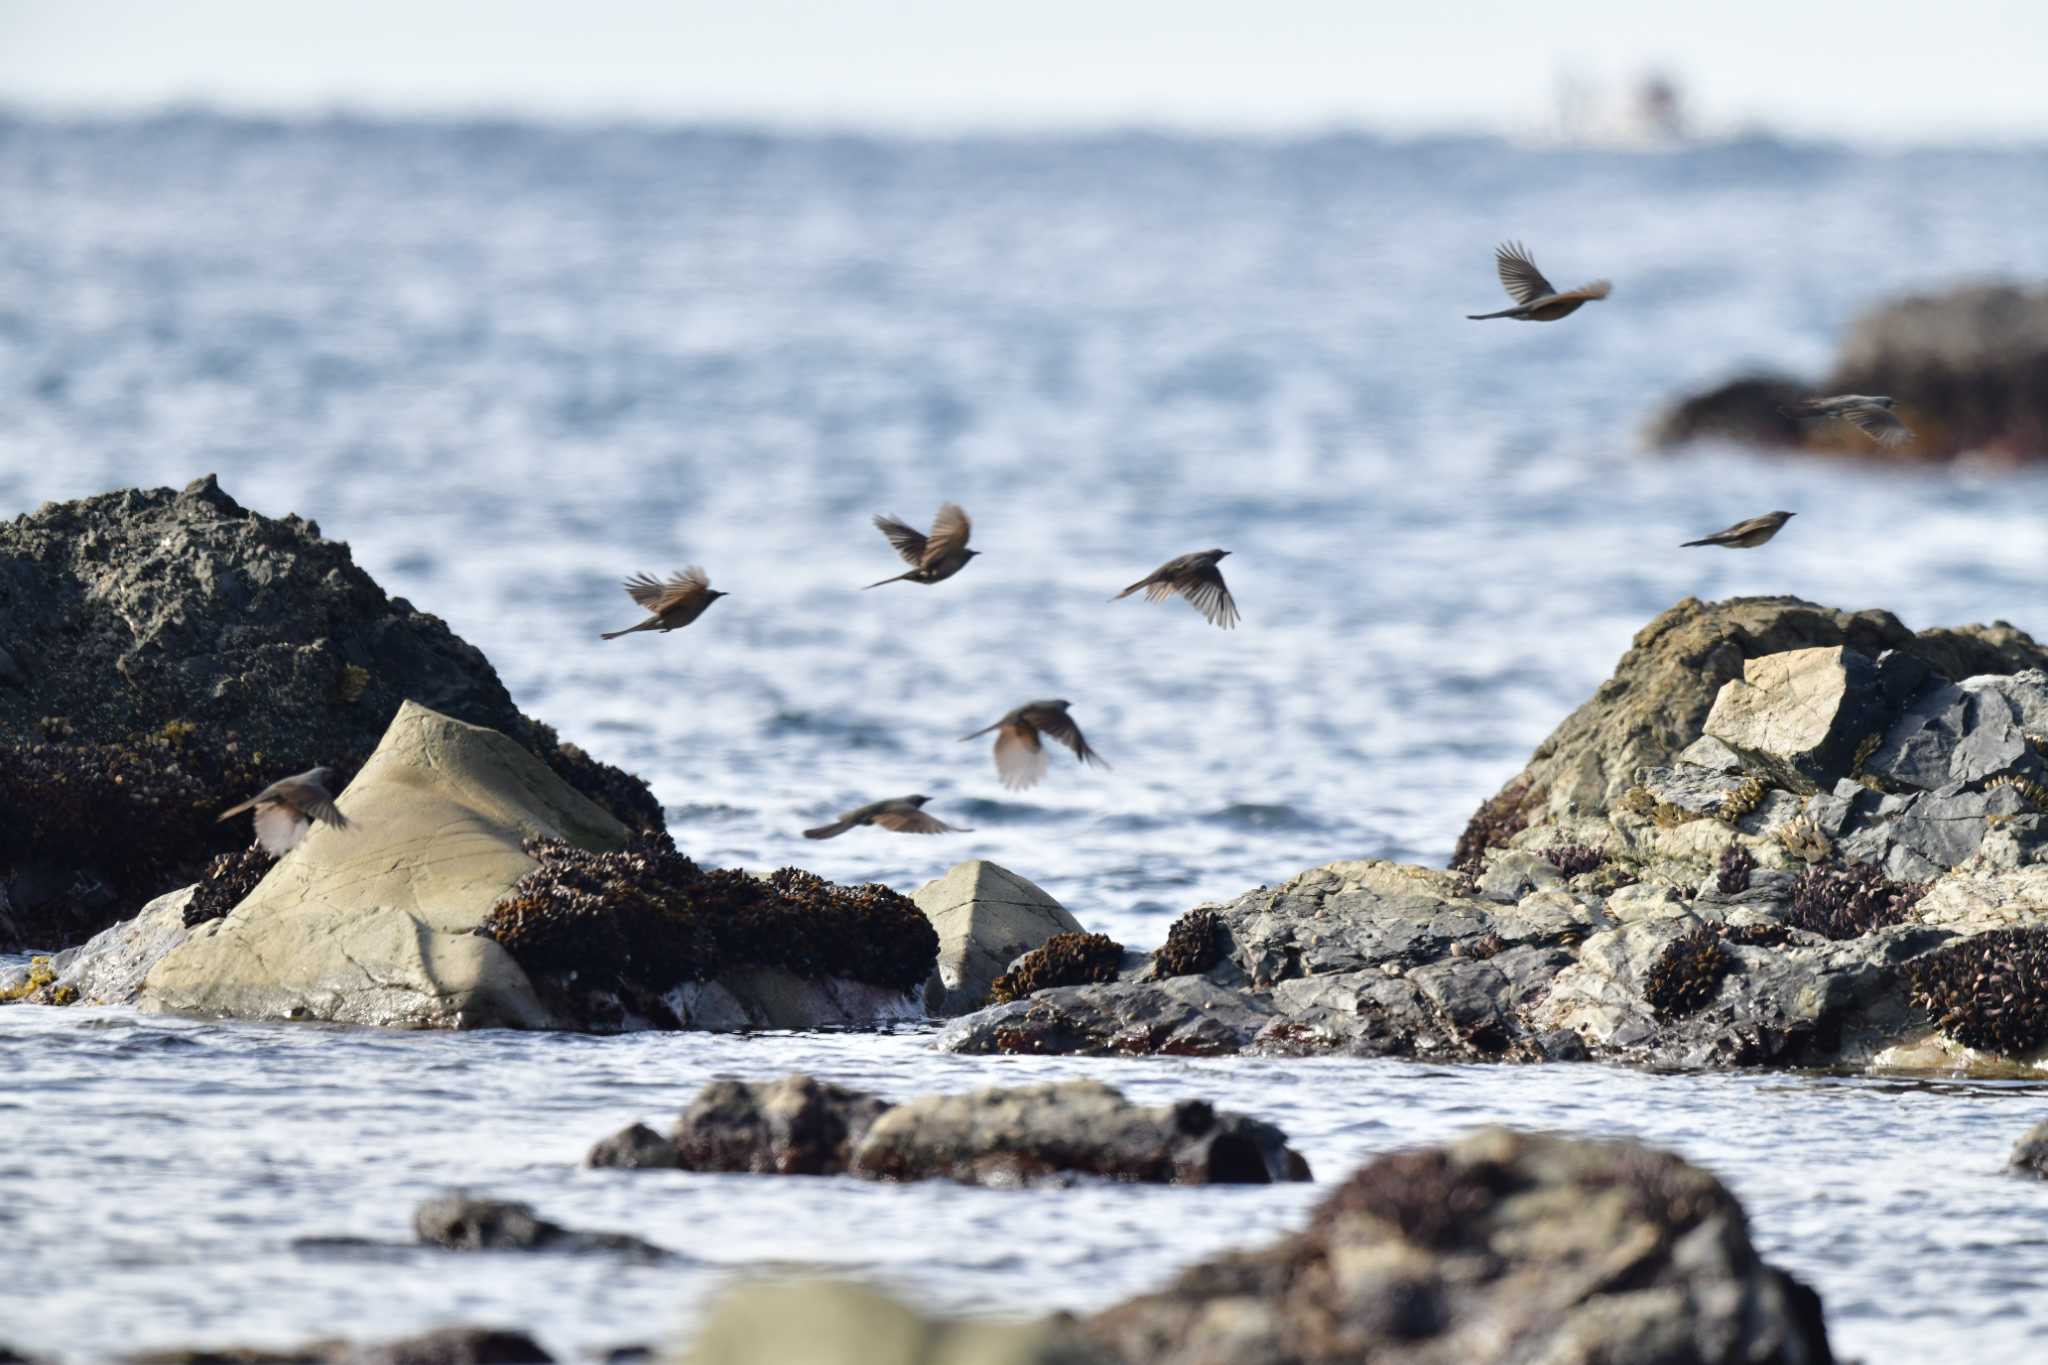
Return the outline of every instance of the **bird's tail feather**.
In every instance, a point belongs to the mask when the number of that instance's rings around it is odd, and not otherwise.
[[[999,728],[1002,722],[998,722],[980,730],[961,737],[960,742],[966,742],[978,738]]]
[[[1485,320],[1517,316],[1523,310],[1517,307],[1490,313],[1473,315],[1466,315],[1469,320]]]
[[[1720,543],[1712,537],[1681,543],[1680,548],[1685,548],[1714,545]]]
[[[862,590],[868,590],[880,586],[910,578],[917,571],[913,571],[882,580],[866,585]]]
[[[803,831],[804,837],[815,840],[829,839],[845,832],[854,826],[851,821],[841,820],[826,825],[809,829]]]

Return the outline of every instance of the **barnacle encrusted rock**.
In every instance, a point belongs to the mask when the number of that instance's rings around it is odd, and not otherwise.
[[[1116,980],[1125,949],[1105,934],[1071,933],[1056,934],[1039,947],[1022,956],[1014,966],[990,984],[989,1003],[998,1004],[1028,997],[1040,990]]]
[[[1859,863],[1839,868],[1818,866],[1806,868],[1795,881],[1785,923],[1832,940],[1856,939],[1883,927],[1906,922],[1913,908],[1928,889],[1925,884],[1903,884],[1890,880],[1876,867]]]
[[[1731,964],[1720,934],[1704,926],[1671,942],[1651,966],[1644,988],[1644,999],[1661,1017],[1674,1018],[1692,1014],[1713,1000]]]
[[[662,815],[643,782],[593,759],[518,711],[487,660],[438,619],[381,590],[352,560],[348,547],[299,517],[268,518],[237,505],[210,475],[182,489],[127,490],[43,508],[0,525],[0,627],[10,664],[0,692],[0,883],[10,911],[0,922],[0,948],[74,944],[158,894],[193,881],[210,858],[242,846],[247,824],[215,825],[215,814],[281,775],[324,764],[352,777],[408,698],[460,720],[500,730],[629,826],[659,829]]]
[[[1221,960],[1224,950],[1220,937],[1221,924],[1214,910],[1204,907],[1198,907],[1183,914],[1170,926],[1163,945],[1155,955],[1155,975],[1162,977],[1200,974],[1208,971]]]
[[[1819,1298],[1808,1288],[1762,1260],[1749,1240],[1741,1206],[1714,1177],[1675,1156],[1635,1144],[1489,1129],[1442,1147],[1388,1154],[1367,1164],[1320,1201],[1304,1230],[1265,1248],[1223,1254],[1181,1272],[1169,1285],[1087,1318],[1086,1331],[1126,1362],[1285,1361],[1316,1365],[1358,1361],[1492,1365],[1531,1361],[1777,1362],[1781,1365],[1822,1365],[1831,1360]]]
[[[193,887],[184,907],[184,923],[190,927],[224,917],[253,890],[278,859],[253,842],[241,851],[216,856]]]

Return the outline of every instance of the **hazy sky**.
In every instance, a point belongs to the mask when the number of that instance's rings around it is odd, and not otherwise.
[[[1715,4],[1660,4],[1655,0],[1400,0],[1033,0],[999,4],[970,0],[733,0],[492,0],[0,0],[0,103],[131,109],[184,101],[295,111],[331,107],[739,118],[928,128],[1131,123],[1262,129],[1352,124],[1393,129],[1528,127],[1548,117],[1567,75],[1618,92],[1651,65],[1677,76],[1702,123],[1722,128],[1760,120],[1786,130],[1908,141],[1984,135],[2048,139],[2048,0],[1723,0]]]

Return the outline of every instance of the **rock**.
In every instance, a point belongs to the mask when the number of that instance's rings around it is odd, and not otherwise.
[[[2048,401],[2043,398],[2040,376],[2048,360],[2048,290],[2027,290],[2010,285],[1972,285],[1928,295],[1907,296],[1876,307],[1852,323],[1829,376],[1807,383],[1775,375],[1746,377],[1673,404],[1652,426],[1650,440],[1661,447],[1708,437],[1889,460],[1944,460],[1979,451],[2010,459],[2036,459],[2048,451]],[[1887,394],[1895,398],[1914,433],[1914,441],[1896,449],[1883,448],[1845,423],[1823,423],[1804,430],[1775,410],[1789,400],[1839,393]]]
[[[641,781],[593,760],[517,710],[489,663],[436,618],[386,594],[351,561],[349,550],[297,516],[274,520],[240,508],[209,475],[184,489],[129,490],[43,508],[0,525],[0,614],[13,673],[0,691],[0,880],[8,890],[12,935],[0,949],[75,944],[169,889],[191,883],[207,860],[247,841],[246,823],[215,824],[214,815],[277,777],[323,763],[353,774],[408,698],[466,722],[500,730],[630,826],[659,829],[661,812]]]
[[[994,1006],[957,1019],[942,1033],[936,1046],[942,1051],[979,1054],[1008,1053],[1027,1055],[1230,1055],[1246,1050],[1277,1012],[1269,999],[1221,986],[1201,976],[1182,976],[1160,981],[1055,988],[1020,1001]]]
[[[2048,667],[2048,650],[2008,624],[1910,632],[1887,611],[1844,612],[1784,596],[1709,603],[1687,598],[1643,628],[1606,682],[1541,744],[1526,767],[1477,813],[1462,845],[1503,846],[1527,823],[1605,817],[1635,784],[1640,769],[1669,765],[1698,738],[1721,687],[1742,677],[1746,661],[1791,650],[1842,645],[1872,659],[1891,648],[1916,657],[1949,679]]]
[[[1064,907],[1029,881],[992,862],[976,860],[954,866],[946,875],[920,888],[911,896],[939,934],[938,964],[923,993],[926,1012],[934,1017],[951,1017],[979,1007],[986,999],[991,986],[1016,958],[1043,945],[1055,933],[1084,933],[1082,926]]]
[[[891,1107],[886,1100],[796,1074],[769,1083],[717,1080],[705,1086],[681,1117],[670,1139],[681,1166],[688,1170],[808,1175],[841,1174],[850,1168],[852,1151],[872,1123]]]
[[[140,995],[142,1008],[246,1018],[304,1019],[398,1027],[545,1027],[574,1025],[551,1014],[510,952],[473,931],[534,862],[520,849],[523,838],[541,834],[603,849],[623,845],[626,829],[507,737],[406,703],[382,743],[337,802],[350,820],[346,829],[318,824],[226,918],[199,926],[151,968]]]
[[[797,1073],[773,1082],[713,1081],[700,1092],[665,1141],[640,1124],[599,1142],[586,1160],[591,1166],[679,1166],[688,1170],[793,1175],[850,1175],[894,1181],[941,1179],[984,1185],[1017,1185],[1084,1175],[1152,1183],[1262,1183],[1309,1178],[1306,1164],[1277,1128],[1242,1115],[1217,1113],[1198,1100],[1155,1109],[1133,1105],[1107,1086],[1080,1081],[1026,1088],[996,1088],[965,1095],[928,1097],[900,1105]]]
[[[1116,1365],[1101,1349],[1084,1341],[1069,1322],[1014,1324],[980,1321],[945,1321],[926,1317],[874,1289],[830,1282],[748,1286],[727,1294],[714,1306],[692,1345],[680,1357],[688,1365],[974,1365]]]
[[[1170,1365],[1217,1361],[1399,1362],[1643,1361],[1831,1363],[1819,1297],[1758,1257],[1736,1199],[1713,1177],[1678,1158],[1628,1141],[1601,1141],[1491,1129],[1443,1147],[1391,1154],[1367,1164],[1317,1206],[1306,1229],[1266,1249],[1228,1254],[1189,1268],[1164,1288],[1085,1319],[1084,1331],[1124,1362]]]
[[[2011,1169],[2048,1180],[2048,1120],[2035,1125],[2026,1132],[2015,1146],[2010,1162]]]
[[[1669,448],[1697,441],[1717,440],[1764,446],[1797,446],[1803,437],[1799,423],[1785,415],[1785,408],[1814,395],[1795,380],[1781,375],[1752,375],[1735,379],[1671,405],[1654,420],[1647,435],[1648,444],[1657,448]]]
[[[586,1156],[585,1165],[594,1168],[642,1169],[676,1169],[682,1164],[676,1144],[645,1125],[637,1123],[597,1143]]]
[[[1157,1109],[1134,1105],[1111,1087],[1092,1081],[1070,1081],[1031,1087],[989,1089],[965,1095],[926,1097],[894,1107],[877,1117],[853,1149],[853,1173],[887,1180],[950,1179],[968,1184],[1014,1186],[1084,1175],[1147,1183],[1200,1184],[1261,1184],[1310,1179],[1306,1161],[1286,1145],[1285,1134],[1271,1125],[1237,1114],[1219,1114],[1203,1101],[1185,1101]]]
[[[108,927],[82,945],[57,956],[58,984],[73,987],[80,1003],[96,1005],[127,1005],[137,1001],[149,972],[163,956],[183,943],[190,934],[183,915],[194,890],[189,887],[168,893],[149,903],[136,917]]]
[[[576,1232],[537,1216],[528,1204],[477,1197],[455,1192],[425,1201],[414,1211],[414,1231],[420,1243],[457,1251],[533,1251],[610,1254],[640,1261],[666,1260],[671,1253],[629,1234]]]
[[[1742,678],[1729,680],[1720,690],[1704,723],[1704,734],[1719,741],[1784,789],[1808,794],[1828,788],[1853,771],[1925,685],[1930,675],[1926,663],[1893,649],[1873,658],[1838,645],[1780,652],[1745,660]]]

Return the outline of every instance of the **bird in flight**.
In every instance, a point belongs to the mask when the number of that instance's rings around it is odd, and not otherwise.
[[[971,531],[971,520],[959,505],[949,502],[939,507],[929,537],[895,517],[878,515],[872,519],[904,561],[913,566],[909,572],[865,586],[871,588],[900,580],[931,585],[953,576],[980,552],[966,547]]]
[[[324,766],[273,782],[252,798],[221,813],[216,822],[223,822],[245,811],[254,810],[254,826],[259,843],[272,855],[281,855],[297,845],[309,830],[311,821],[318,820],[341,829],[349,823],[336,806],[332,795],[333,769]]]
[[[600,633],[605,641],[640,631],[656,630],[666,632],[692,624],[715,600],[730,594],[711,589],[704,568],[692,565],[663,582],[643,573],[625,581],[624,590],[638,604],[652,613],[648,619],[634,626],[622,630]]]
[[[1878,444],[1893,449],[1912,440],[1913,432],[1894,411],[1895,400],[1888,396],[1858,395],[1841,395],[1805,400],[1780,411],[1806,425],[1833,420],[1852,422]]]
[[[1111,600],[1121,600],[1143,589],[1148,601],[1160,601],[1177,594],[1184,598],[1211,623],[1226,629],[1233,628],[1240,619],[1236,604],[1220,572],[1219,561],[1231,552],[1220,549],[1211,549],[1181,556],[1166,563],[1149,575],[1128,587]]]
[[[950,832],[971,832],[968,828],[949,825],[920,809],[932,798],[919,794],[873,802],[843,814],[831,823],[803,831],[805,838],[820,840],[832,838],[858,826],[877,826],[891,831],[921,834],[936,834]]]
[[[1497,271],[1505,289],[1517,306],[1497,312],[1466,316],[1473,320],[1504,318],[1537,321],[1550,321],[1564,318],[1587,302],[1607,298],[1612,286],[1607,280],[1598,280],[1567,291],[1558,291],[1542,274],[1525,248],[1520,243],[1502,243],[1496,250]]]
[[[1068,712],[1070,702],[1062,699],[1032,701],[1011,711],[999,721],[961,738],[965,743],[992,731],[998,732],[993,748],[995,767],[1004,786],[1020,790],[1034,785],[1045,776],[1050,762],[1040,737],[1048,736],[1068,746],[1083,763],[1109,766],[1088,744]]]
[[[1700,539],[1682,543],[1681,548],[1712,545],[1727,548],[1751,548],[1760,546],[1772,539],[1795,513],[1787,511],[1773,511],[1766,514],[1739,522],[1721,531]]]

